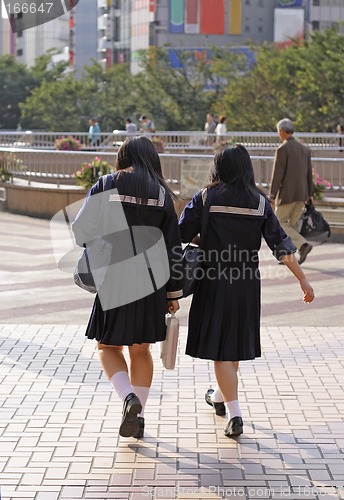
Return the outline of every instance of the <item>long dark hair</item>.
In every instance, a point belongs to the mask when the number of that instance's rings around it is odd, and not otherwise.
[[[116,162],[116,170],[122,172],[118,179],[119,183],[125,191],[126,185],[126,181],[129,181],[128,175],[130,178],[130,186],[131,194],[141,200],[142,205],[147,205],[149,196],[159,197],[160,186],[163,186],[166,191],[166,196],[170,195],[172,200],[175,196],[167,185],[163,177],[159,155],[156,151],[154,146],[150,140],[144,136],[137,136],[127,138],[119,149]],[[134,175],[123,171],[132,166]]]
[[[224,189],[230,186],[232,189],[232,193],[235,200],[245,194],[250,201],[255,202],[258,198],[261,192],[257,187],[255,183],[254,172],[252,162],[249,154],[245,147],[237,143],[235,146],[227,148],[215,155],[214,161],[214,165],[211,172],[211,183],[208,187],[220,186]]]

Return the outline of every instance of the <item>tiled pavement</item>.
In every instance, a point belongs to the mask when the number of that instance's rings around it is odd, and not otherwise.
[[[69,283],[70,278],[54,269],[49,243],[48,222],[0,213],[0,279],[0,479],[2,500],[145,499],[186,498],[201,499],[227,498],[240,499],[344,499],[344,403],[343,380],[344,354],[343,245],[325,245],[313,250],[304,267],[317,293],[317,300],[309,306],[302,304],[300,291],[284,269],[275,265],[264,248],[262,253],[263,295],[262,359],[240,364],[240,393],[245,425],[244,434],[236,440],[226,438],[223,433],[226,420],[216,416],[204,400],[204,392],[214,380],[211,364],[184,356],[186,327],[182,325],[177,370],[167,371],[161,367],[157,345],[152,348],[156,366],[151,394],[146,412],[146,434],[143,440],[118,437],[121,406],[100,369],[93,342],[83,339],[91,299]],[[185,326],[188,304],[186,300],[179,317]]]

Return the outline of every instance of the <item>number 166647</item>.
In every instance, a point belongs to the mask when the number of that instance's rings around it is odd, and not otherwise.
[[[44,2],[39,4],[33,2],[31,3],[21,3],[23,4],[17,3],[12,4],[10,3],[6,4],[7,11],[9,15],[12,14],[17,14],[21,13],[25,14],[32,13],[30,14],[38,13],[45,14],[49,14],[53,6],[53,2],[49,3]]]

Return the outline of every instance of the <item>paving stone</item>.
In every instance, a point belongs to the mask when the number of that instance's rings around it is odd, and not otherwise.
[[[282,299],[288,308],[288,297],[294,293],[295,282],[264,284],[262,340],[263,358],[240,365],[239,394],[245,423],[243,436],[230,440],[222,433],[227,419],[219,418],[204,402],[205,389],[215,386],[212,362],[190,359],[184,355],[187,328],[182,325],[176,370],[169,372],[162,369],[157,346],[151,346],[156,369],[146,414],[146,431],[144,440],[118,437],[122,407],[99,366],[95,344],[84,339],[85,323],[64,325],[53,321],[43,325],[29,323],[30,311],[26,310],[26,318],[17,317],[15,324],[0,324],[0,378],[2,398],[0,402],[0,463],[2,494],[5,500],[71,500],[79,498],[140,500],[145,492],[141,489],[147,484],[157,493],[160,488],[206,488],[205,493],[180,493],[179,498],[222,498],[211,491],[217,487],[231,489],[231,498],[259,499],[270,487],[275,493],[274,499],[286,500],[279,491],[289,492],[291,500],[314,499],[312,487],[337,488],[335,495],[323,489],[316,500],[331,498],[344,499],[344,432],[342,416],[344,412],[343,385],[344,327],[320,301],[325,287],[339,296],[341,290],[330,275],[321,274],[320,264],[332,269],[333,255],[342,260],[342,251],[333,244],[330,259],[320,260],[329,252],[325,245],[314,250],[314,268],[305,266],[305,270],[320,288],[318,303],[298,312],[290,311],[283,314],[277,311]],[[61,285],[61,290],[51,288],[56,304],[65,296],[86,300],[84,310],[89,312],[92,299],[70,285]],[[316,317],[317,326],[303,324],[299,327],[286,324],[290,320],[302,322],[307,313]],[[9,306],[7,295],[0,285],[0,313]],[[23,272],[21,280],[31,279],[34,288],[37,276]],[[321,325],[321,314],[337,324]],[[42,254],[29,256],[33,263],[42,259]],[[27,226],[15,218],[24,235]],[[58,271],[52,265],[49,280]],[[168,497],[165,491],[154,499]],[[271,307],[270,314],[264,316],[266,307]]]

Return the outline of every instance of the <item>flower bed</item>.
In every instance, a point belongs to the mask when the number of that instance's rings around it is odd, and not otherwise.
[[[82,168],[76,172],[73,176],[76,179],[77,183],[87,189],[90,189],[98,180],[100,176],[108,174],[112,172],[112,167],[106,161],[102,161],[99,157],[95,157],[92,161],[88,163],[86,162],[82,164]]]
[[[67,136],[69,137],[62,137],[56,140],[54,144],[54,148],[57,150],[68,151],[77,151],[81,149],[81,145],[80,141],[71,136]]]

